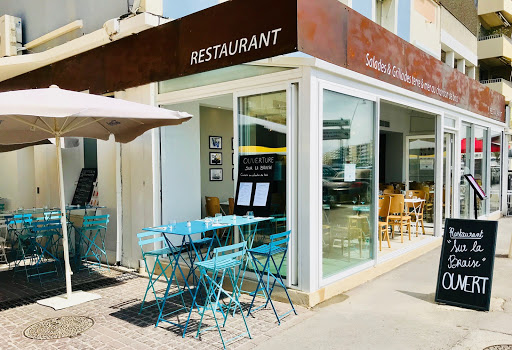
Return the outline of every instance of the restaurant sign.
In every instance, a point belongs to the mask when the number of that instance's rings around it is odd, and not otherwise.
[[[279,32],[283,29],[281,27],[261,33],[252,35],[250,38],[246,37],[241,38],[228,42],[211,46],[197,50],[191,52],[190,65],[199,64],[224,57],[232,56],[254,50],[258,50],[265,47],[276,46]]]
[[[339,2],[331,0],[298,0],[299,50],[334,64],[419,94],[442,101],[469,111],[503,122],[505,121],[505,101],[504,96],[490,89],[432,56]]]
[[[503,96],[440,61],[336,0],[232,0],[169,22],[37,69],[0,83],[0,91],[44,87],[54,84],[66,89],[102,94],[160,81],[181,77],[300,51],[311,56],[422,95],[442,101],[472,112],[505,122],[505,100]]]

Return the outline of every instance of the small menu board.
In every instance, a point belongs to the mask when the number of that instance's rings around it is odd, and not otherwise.
[[[240,156],[238,164],[239,171],[235,202],[234,214],[239,215],[244,215],[249,211],[253,211],[256,216],[270,216],[271,193],[274,177],[274,173],[277,156],[276,154],[265,154],[261,155],[256,155]]]
[[[81,171],[73,198],[72,205],[87,205],[91,199],[93,191],[97,176],[97,168],[83,168]]]
[[[440,262],[435,300],[437,302],[471,309],[488,311],[490,306],[491,290],[493,274],[497,229],[498,225],[497,221],[468,220],[458,219],[446,219],[444,236]]]

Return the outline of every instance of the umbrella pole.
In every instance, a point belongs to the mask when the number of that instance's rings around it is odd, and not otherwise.
[[[71,270],[69,260],[69,254],[68,237],[67,224],[66,211],[64,189],[61,146],[60,145],[61,140],[60,136],[56,136],[57,157],[58,167],[58,181],[60,198],[61,220],[62,229],[63,235],[63,241],[64,261],[65,267],[66,289],[66,297],[70,300],[72,292],[71,279]]]

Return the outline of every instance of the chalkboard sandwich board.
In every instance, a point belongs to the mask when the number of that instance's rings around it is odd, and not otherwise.
[[[490,303],[498,221],[492,221],[453,219],[446,219],[439,269],[435,301],[440,303],[477,310],[489,311]]]
[[[94,182],[96,182],[97,174],[97,168],[83,168],[81,171],[73,198],[72,205],[87,205],[91,198],[94,187]]]

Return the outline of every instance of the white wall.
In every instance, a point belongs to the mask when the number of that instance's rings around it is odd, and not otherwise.
[[[441,31],[440,6],[431,0],[412,0],[411,13],[411,33],[410,42],[419,48],[438,59],[441,57]]]
[[[8,152],[6,153],[0,153],[0,197],[5,198],[4,202],[6,205],[6,209],[11,209],[19,207],[17,204],[16,196],[18,179],[17,168],[17,156],[16,152]]]
[[[200,110],[198,101],[162,107],[187,112],[193,115],[192,119],[187,122],[177,126],[165,127],[161,129],[161,154],[162,180],[162,223],[167,224],[173,219],[178,221],[194,220],[201,217],[201,170],[200,147]]]
[[[32,163],[34,167],[35,188],[39,187],[39,194],[35,194],[34,206],[39,207],[56,207],[60,205],[59,200],[59,193],[56,149],[55,145],[41,145],[33,147],[34,155]],[[63,172],[64,182],[65,199],[66,203],[71,203],[79,176],[84,163],[83,146],[82,148],[83,139],[79,138],[79,147],[68,148],[62,149]]]
[[[117,220],[116,175],[116,145],[112,136],[109,141],[98,140],[97,143],[98,165],[98,184],[99,206],[105,206],[106,208],[101,210],[101,214],[110,214],[109,223],[107,228],[106,241],[106,246],[109,263],[114,263],[115,259],[117,236]]]
[[[200,125],[201,131],[200,135],[201,139],[200,152],[201,182],[201,207],[202,217],[206,216],[205,203],[205,196],[209,196],[218,197],[221,203],[229,200],[227,199],[234,196],[234,182],[232,179],[232,157],[233,151],[231,147],[231,140],[233,136],[233,111],[225,109],[200,106]],[[209,172],[211,168],[223,168],[223,181],[209,181]],[[209,136],[222,136],[222,149],[218,150],[209,149]],[[209,165],[209,158],[210,152],[217,152],[222,154],[222,165]]]
[[[18,178],[16,200],[17,198],[17,206],[25,208],[35,207],[35,195],[36,191],[35,184],[34,157],[34,147],[29,147],[27,148],[16,151],[17,159],[17,170]]]
[[[381,105],[380,116],[380,120],[389,122],[391,127],[380,127],[380,130],[386,132],[385,177],[385,182],[400,182],[405,181],[404,176],[405,172],[404,169],[405,163],[403,156],[405,141],[405,137],[413,135],[434,135],[435,131],[435,118],[427,114],[402,106],[383,102]]]
[[[137,242],[136,234],[142,231],[142,228],[155,226],[153,205],[154,201],[153,180],[152,135],[152,131],[148,131],[130,143],[121,145],[121,170],[122,192],[122,253],[121,264],[130,267],[138,267],[138,261],[141,257],[141,252]],[[146,104],[153,105],[156,87],[154,83],[116,93],[115,97]],[[98,151],[98,164],[105,162],[105,156]],[[111,207],[111,222],[116,220],[114,207]],[[116,166],[114,161],[111,166]],[[112,193],[108,195],[111,199]],[[112,175],[104,174],[110,177]]]

